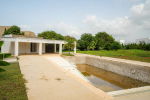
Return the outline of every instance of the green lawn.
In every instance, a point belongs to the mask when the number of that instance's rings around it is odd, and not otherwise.
[[[119,58],[133,60],[141,61],[146,62],[150,62],[150,51],[138,50],[123,50],[111,51],[102,50],[98,51],[77,51],[77,53],[82,53],[94,55],[101,56],[105,56]]]
[[[23,77],[20,71],[19,64],[17,63],[11,63],[10,65],[6,66],[0,66],[0,100],[27,100],[27,97],[25,85],[24,86],[25,80],[24,81]]]

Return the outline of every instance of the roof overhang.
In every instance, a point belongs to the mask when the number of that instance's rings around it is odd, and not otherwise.
[[[68,42],[61,40],[52,40],[46,39],[36,38],[32,38],[18,37],[4,37],[0,39],[2,40],[0,41],[5,41],[16,42],[14,41],[22,42],[26,42],[39,43],[43,43],[56,44],[65,44]]]

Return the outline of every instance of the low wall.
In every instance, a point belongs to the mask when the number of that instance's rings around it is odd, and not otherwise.
[[[74,56],[64,56],[64,58],[68,60],[70,62],[76,64],[86,64],[100,68],[122,75],[135,79],[150,83],[150,63],[148,63],[136,61],[127,60],[114,58],[106,57],[95,56],[91,55],[82,54],[78,54]]]

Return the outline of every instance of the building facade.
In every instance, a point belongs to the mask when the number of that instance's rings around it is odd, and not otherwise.
[[[0,40],[4,42],[4,43],[1,48],[1,52],[4,53],[10,53],[15,56],[18,56],[24,54],[38,54],[40,55],[46,53],[57,53],[57,51],[60,55],[62,52],[62,45],[66,43],[65,41],[59,40],[53,40],[45,39],[37,37],[36,37],[35,33],[34,33],[30,31],[21,31],[24,32],[24,35],[7,35],[3,36],[5,30],[10,28],[10,26],[0,26]]]
[[[1,41],[4,41],[4,43],[2,47],[1,48],[1,52],[4,53],[10,53],[15,56],[21,55],[24,54],[37,54],[42,55],[44,53],[54,53],[58,52],[60,55],[62,52],[62,45],[66,43],[65,41],[59,40],[52,40],[46,39],[36,38],[18,37],[14,37],[11,35],[7,36],[5,36],[1,38]]]

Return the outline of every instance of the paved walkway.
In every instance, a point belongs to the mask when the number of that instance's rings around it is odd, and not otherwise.
[[[41,56],[35,55],[32,55],[28,56],[20,56],[19,58],[19,62],[22,74],[24,74],[24,78],[27,80],[26,87],[28,88],[27,92],[28,98],[30,100],[112,100],[112,98],[102,91],[96,88],[90,84],[86,81],[81,79],[74,74],[73,74],[70,72],[63,69],[65,68],[62,68],[60,62],[58,64],[52,60],[55,56],[55,60],[57,58],[61,58],[61,57],[54,55],[47,55]]]

